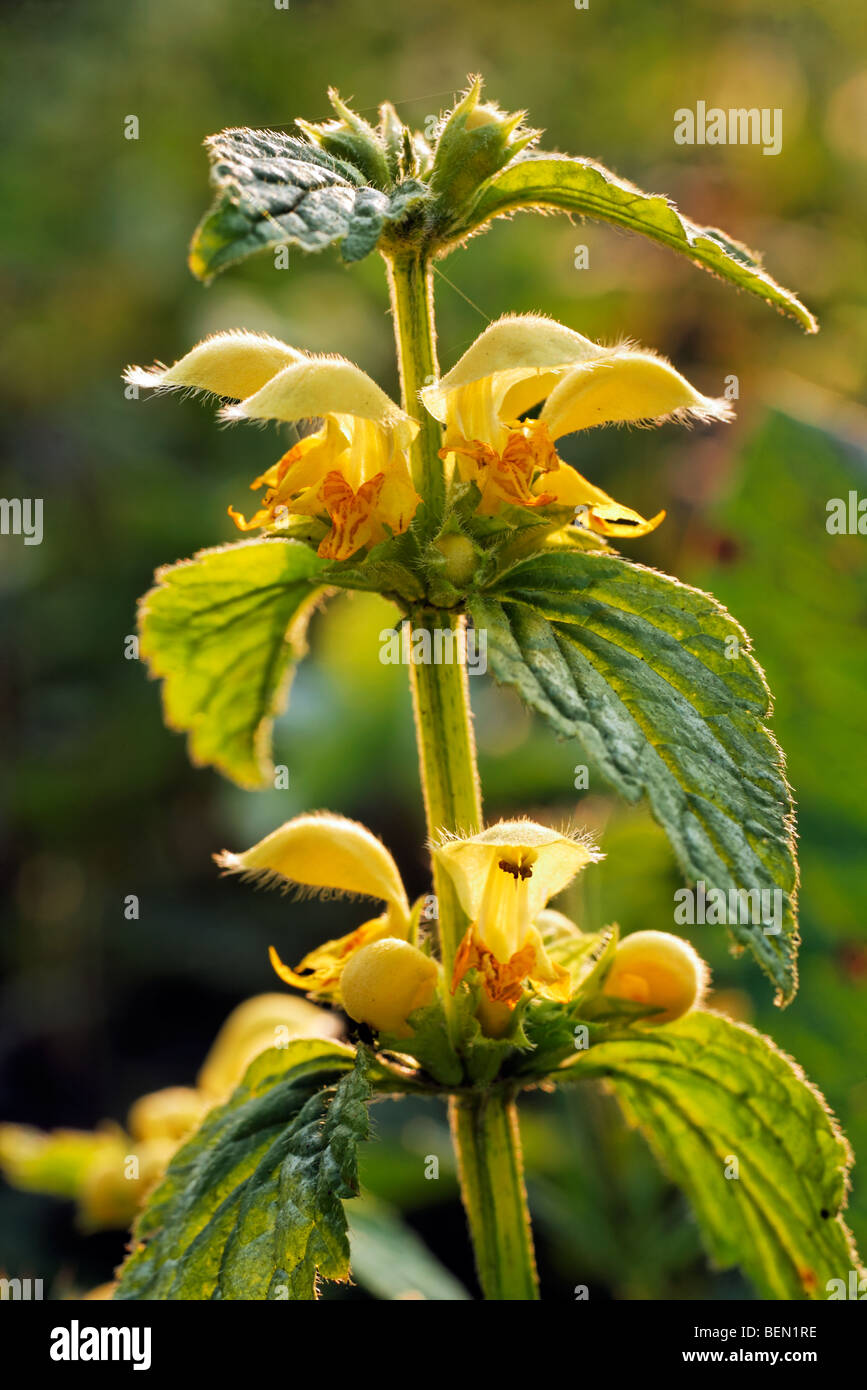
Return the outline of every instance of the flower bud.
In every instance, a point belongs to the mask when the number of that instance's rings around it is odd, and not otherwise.
[[[682,1016],[699,1003],[707,983],[708,968],[690,943],[673,934],[650,930],[633,933],[620,942],[615,953],[613,963],[603,986],[603,993],[607,996],[657,1008],[663,1010],[645,1019],[645,1024],[654,1025],[670,1022]]]
[[[435,993],[439,970],[436,962],[406,941],[396,938],[385,938],[364,947],[351,957],[342,973],[340,986],[344,1010],[356,1021],[366,1023],[376,1030],[404,1038],[413,1036],[407,1020],[413,1011],[430,1003]]]
[[[348,162],[363,173],[368,183],[380,189],[390,189],[392,185],[392,168],[389,161],[388,152],[381,133],[343,103],[335,89],[330,89],[328,95],[338,119],[318,124],[313,124],[299,118],[296,123],[311,143],[338,159]]]
[[[437,550],[442,554],[445,563],[444,568],[445,577],[454,585],[461,588],[469,584],[473,577],[477,564],[476,548],[469,538],[459,533],[451,533],[443,536],[435,543]]]
[[[458,104],[447,116],[440,132],[435,151],[430,183],[431,189],[453,213],[459,215],[464,206],[470,202],[483,182],[506,164],[539,134],[523,126],[523,112],[512,114],[501,111],[494,103],[479,103],[482,82],[477,78]]]

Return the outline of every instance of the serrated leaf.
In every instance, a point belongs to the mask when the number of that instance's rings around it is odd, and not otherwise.
[[[359,259],[375,246],[389,200],[381,191],[365,186],[364,176],[355,167],[296,137],[269,130],[228,129],[205,142],[211,162],[211,180],[218,193],[215,203],[195,232],[190,251],[190,268],[197,277],[207,281],[229,266],[270,245],[296,244],[306,251],[317,251],[341,241],[345,260]]]
[[[415,214],[424,194],[423,186],[409,179],[390,195],[366,183],[365,176],[358,168],[295,136],[268,130],[228,129],[206,141],[211,166],[211,180],[217,192],[216,201],[197,228],[191,244],[189,263],[194,274],[206,282],[228,267],[267,247],[293,244],[308,252],[316,252],[338,243],[344,262],[360,261],[374,249],[387,221],[398,221]]]
[[[593,1046],[553,1076],[563,1082],[602,1077],[609,1082],[631,1122],[639,1126],[668,1174],[688,1194],[712,1260],[723,1268],[739,1264],[763,1296],[776,1299],[827,1299],[829,1279],[847,1279],[859,1261],[843,1216],[851,1156],[847,1144],[819,1093],[808,1084],[798,1066],[755,1030],[710,1013],[694,1012],[673,1024]]]
[[[758,256],[716,228],[703,227],[682,216],[672,202],[664,196],[645,193],[594,161],[534,152],[518,158],[485,183],[460,235],[497,217],[528,207],[551,208],[609,222],[647,237],[683,255],[701,267],[760,298],[797,320],[809,332],[818,331],[815,318],[793,293],[778,285],[763,268]]]
[[[670,577],[608,553],[557,552],[522,561],[498,579],[489,591],[472,597],[468,607],[477,628],[486,629],[489,666],[497,680],[510,685],[563,736],[578,736],[604,776],[630,802],[646,796],[688,879],[724,891],[780,891],[780,932],[768,933],[761,922],[739,920],[753,912],[727,912],[729,933],[739,946],[747,946],[776,985],[782,1002],[792,999],[797,981],[796,865],[792,803],[781,752],[765,722],[771,698],[744,631],[715,599]]]
[[[315,1299],[317,1278],[345,1279],[349,1270],[349,1247],[342,1201],[358,1192],[356,1145],[368,1136],[367,1104],[370,1092],[365,1055],[331,1041],[304,1039],[265,1053],[254,1061],[231,1099],[211,1112],[195,1135],[179,1150],[135,1225],[133,1251],[122,1269],[116,1298],[126,1300]]]
[[[305,654],[304,636],[312,605],[322,591],[315,582],[325,564],[304,544],[272,537],[198,552],[193,558],[158,570],[156,586],[139,601],[140,652],[155,677],[162,678],[165,719],[171,728],[188,733],[191,760],[198,765],[210,764],[243,786],[261,786],[272,774],[268,744],[272,719],[283,708],[292,663]]]

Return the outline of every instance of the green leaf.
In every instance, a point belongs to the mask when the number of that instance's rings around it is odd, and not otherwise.
[[[212,1111],[192,1138],[179,1150],[135,1225],[133,1251],[122,1270],[116,1298],[130,1300],[315,1299],[317,1278],[345,1279],[349,1272],[349,1245],[342,1201],[358,1193],[356,1144],[368,1137],[367,1104],[370,1092],[366,1054],[323,1040],[296,1040],[283,1050],[272,1049],[255,1059],[230,1101]]]
[[[403,1066],[413,1059],[423,1071],[418,1080],[425,1086],[425,1074],[442,1087],[455,1087],[467,1084],[486,1084],[494,1080],[505,1062],[532,1046],[522,1027],[529,995],[513,1010],[509,1030],[503,1037],[493,1038],[483,1033],[477,1015],[482,993],[482,986],[475,970],[471,970],[454,996],[452,1020],[448,1020],[440,997],[412,1013],[407,1020],[413,1031],[409,1039],[383,1033],[379,1034],[379,1047],[389,1054],[395,1054]],[[562,1052],[555,1061],[562,1060]]]
[[[273,774],[268,747],[272,720],[284,705],[291,665],[305,654],[304,635],[313,603],[323,591],[314,584],[325,563],[303,544],[271,537],[202,551],[191,559],[158,570],[157,585],[142,598],[139,610],[140,654],[148,663],[152,676],[162,678],[165,719],[170,728],[189,733],[190,757],[196,765],[212,765],[243,786],[262,786]]]
[[[450,1086],[460,1085],[464,1079],[461,1063],[452,1045],[447,1021],[441,1000],[437,997],[432,1003],[414,1011],[407,1020],[413,1031],[411,1037],[403,1038],[383,1032],[379,1036],[379,1046],[387,1053],[395,1053],[399,1058],[413,1058],[428,1075],[441,1085]]]
[[[533,1045],[526,1033],[524,1025],[529,1009],[530,999],[526,994],[513,1010],[508,1030],[502,1037],[490,1037],[483,1032],[477,1014],[483,995],[483,986],[476,970],[470,970],[465,978],[464,986],[456,995],[456,1029],[458,1033],[458,1047],[469,1082],[474,1085],[486,1085],[494,1081],[504,1066],[508,1066],[527,1053]]]
[[[747,946],[777,986],[780,1001],[791,1000],[797,985],[796,864],[791,793],[785,778],[782,753],[765,723],[771,698],[744,631],[715,599],[672,578],[608,553],[553,552],[520,562],[468,603],[476,627],[487,631],[488,660],[496,680],[510,685],[563,736],[578,736],[604,776],[630,802],[646,796],[689,881],[703,881],[708,889],[780,892],[780,932],[767,934],[762,923],[738,920],[753,913],[727,911],[729,933],[739,946]]]
[[[672,1025],[592,1046],[553,1076],[561,1081],[606,1077],[630,1121],[640,1127],[668,1175],[683,1188],[692,1204],[711,1258],[723,1268],[739,1264],[764,1297],[779,1299],[827,1299],[829,1279],[848,1281],[849,1270],[858,1267],[858,1257],[843,1218],[851,1157],[849,1148],[820,1094],[808,1083],[795,1063],[755,1030],[710,1013],[693,1012]]]
[[[361,560],[356,556],[345,561],[333,562],[322,572],[321,580],[328,585],[359,591],[366,591],[398,596],[407,602],[424,598],[424,588],[418,576],[420,546],[414,532],[410,530],[398,536],[394,536],[372,547]]]
[[[211,164],[211,180],[217,192],[216,200],[193,235],[188,264],[195,275],[206,282],[228,267],[267,247],[293,244],[308,252],[316,252],[338,243],[344,262],[360,261],[374,249],[387,222],[394,222],[417,212],[422,186],[409,179],[390,194],[368,184],[359,168],[298,137],[268,130],[228,129],[206,141]]]
[[[668,198],[643,192],[592,160],[534,152],[518,158],[488,180],[467,217],[467,223],[456,234],[459,238],[495,217],[530,208],[550,208],[607,221],[647,237],[683,255],[710,272],[755,295],[796,319],[809,332],[817,332],[817,321],[793,293],[779,286],[765,271],[758,256],[717,229],[698,225],[683,217]]]
[[[402,1219],[397,1209],[365,1193],[359,1202],[354,1202],[348,1216],[353,1278],[381,1301],[412,1298],[441,1301],[464,1301],[470,1299],[467,1290],[437,1259],[414,1231]]]

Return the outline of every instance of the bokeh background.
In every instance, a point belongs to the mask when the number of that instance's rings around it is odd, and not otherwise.
[[[203,289],[185,269],[186,241],[209,199],[202,139],[221,127],[326,118],[329,83],[371,116],[384,97],[417,126],[447,107],[470,71],[484,73],[489,96],[546,129],[545,146],[592,156],[764,252],[769,270],[801,293],[823,324],[817,338],[662,250],[601,225],[525,216],[500,224],[443,263],[437,285],[441,362],[448,368],[492,317],[538,309],[595,338],[632,337],[667,354],[706,393],[720,394],[726,375],[739,378],[738,423],[720,430],[596,433],[575,456],[588,473],[645,514],[667,506],[667,524],[630,553],[717,593],[752,635],[776,698],[775,724],[799,803],[803,879],[801,992],[784,1013],[750,959],[732,960],[714,928],[695,928],[695,944],[712,961],[720,1004],[772,1034],[822,1088],[859,1152],[849,1215],[863,1247],[867,1241],[867,1067],[865,1063],[865,561],[866,538],[826,534],[826,500],[867,491],[865,472],[865,193],[867,54],[856,0],[722,0],[688,5],[611,0],[577,11],[570,0],[441,0],[435,5],[309,0],[136,0],[32,0],[4,8],[0,201],[4,216],[2,286],[9,311],[0,346],[6,444],[1,494],[45,499],[45,540],[39,548],[2,536],[4,807],[0,828],[4,891],[0,1117],[38,1125],[89,1127],[156,1087],[190,1083],[221,1020],[242,997],[274,988],[265,950],[272,941],[287,959],[355,924],[352,905],[297,904],[217,877],[212,851],[244,847],[295,812],[325,806],[363,820],[390,844],[414,893],[427,890],[420,799],[404,673],[379,664],[377,635],[391,614],[379,599],[340,599],[312,623],[311,649],[276,731],[276,760],[290,769],[289,791],[246,793],[187,763],[183,740],[162,728],[158,689],[123,649],[154,567],[234,536],[225,508],[275,456],[274,432],[221,431],[197,401],[128,401],[119,378],[125,363],[175,359],[206,333],[233,326],[271,332],[306,349],[342,352],[397,392],[382,265],[375,256],[348,271],[331,252],[308,260],[293,251],[287,271],[262,256]],[[571,1299],[577,1283],[605,1299],[729,1298],[747,1293],[738,1275],[709,1272],[687,1210],[601,1094],[530,1098],[524,1108],[530,1191],[546,1297]],[[472,682],[488,815],[574,816],[598,832],[608,859],[586,874],[570,906],[589,930],[616,919],[624,929],[672,927],[672,893],[681,884],[665,839],[643,810],[624,808],[592,774],[589,793],[572,788],[581,748],[558,740],[481,678]],[[398,1208],[470,1292],[475,1288],[439,1105],[377,1107],[379,1138],[362,1161],[367,1187]],[[0,1189],[0,1269],[43,1278],[55,1297],[105,1280],[122,1253],[123,1235],[81,1235],[68,1204]],[[771,159],[754,147],[676,147],[672,112],[696,103],[783,108],[783,153]],[[424,1155],[441,1155],[440,1180],[424,1179]],[[140,920],[124,919],[126,895],[140,896]],[[124,139],[126,116],[139,117],[139,140]],[[579,245],[588,246],[589,269],[574,268]]]

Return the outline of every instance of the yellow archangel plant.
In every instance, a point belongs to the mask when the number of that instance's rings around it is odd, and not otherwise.
[[[731,418],[730,404],[695,388],[671,363],[625,339],[604,345],[540,314],[508,314],[492,323],[445,373],[438,366],[433,287],[435,263],[500,218],[522,209],[592,216],[651,238],[794,317],[811,333],[817,324],[795,295],[776,284],[751,252],[593,162],[539,150],[540,133],[481,97],[476,79],[430,135],[408,129],[387,102],[374,126],[331,93],[335,119],[290,133],[230,129],[208,141],[217,198],[194,236],[189,265],[205,281],[262,247],[337,248],[347,265],[378,251],[385,263],[394,327],[400,404],[354,364],[241,330],[214,334],[169,367],[129,368],[125,379],[139,388],[203,392],[217,399],[221,421],[269,422],[292,431],[252,489],[265,491],[250,516],[228,509],[247,538],[162,570],[141,608],[141,652],[163,684],[167,722],[190,735],[191,754],[248,787],[270,785],[269,737],[313,608],[337,589],[380,592],[415,633],[485,631],[490,671],[561,735],[581,741],[595,786],[648,802],[686,878],[728,891],[775,888],[783,900],[778,933],[740,922],[729,926],[736,949],[749,948],[786,1003],[796,991],[797,887],[793,808],[780,751],[767,726],[769,692],[744,631],[714,598],[618,554],[609,542],[644,537],[662,522],[664,497],[648,517],[602,490],[590,447],[598,425],[718,424]],[[672,910],[649,895],[640,931],[574,922],[555,905],[580,872],[601,856],[589,837],[521,816],[484,825],[465,664],[421,659],[409,665],[433,890],[412,903],[394,858],[370,830],[337,813],[299,814],[247,850],[216,856],[222,870],[310,895],[347,896],[376,906],[346,906],[348,931],[287,966],[272,947],[272,963],[282,982],[350,1016],[353,1044],[306,1038],[256,1058],[233,1094],[187,1142],[141,1219],[117,1297],[269,1297],[277,1274],[296,1298],[314,1297],[322,1278],[347,1278],[351,1259],[341,1201],[358,1189],[354,1147],[366,1136],[366,1103],[378,1094],[446,1095],[480,1286],[486,1299],[538,1298],[516,1103],[522,1089],[604,1079],[692,1198],[708,1249],[723,1265],[737,1259],[767,1297],[810,1297],[856,1256],[842,1219],[849,1151],[822,1103],[772,1042],[706,1008],[707,969],[691,945],[650,925]],[[767,1180],[727,1184],[713,1157],[723,1144]],[[224,1156],[238,1183],[231,1200],[204,1177]],[[755,1085],[768,1085],[773,1111],[741,1101]]]
[[[396,863],[381,842],[368,829],[340,815],[324,814],[302,816],[292,820],[240,855],[225,851],[215,858],[226,872],[239,874],[254,881],[280,884],[304,894],[332,897],[344,894],[384,902],[384,913],[364,923],[345,936],[325,943],[306,956],[293,970],[285,966],[272,946],[271,963],[284,982],[326,999],[341,1003],[340,980],[347,962],[362,948],[384,938],[409,940],[412,926],[409,901]]]

